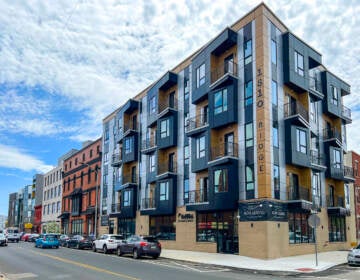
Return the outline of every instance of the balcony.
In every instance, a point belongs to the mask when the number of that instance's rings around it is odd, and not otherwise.
[[[156,209],[155,200],[154,198],[144,198],[143,200],[142,198],[141,204],[141,208],[144,210],[152,209]]]
[[[115,189],[115,191],[120,191],[126,188],[134,186],[137,186],[138,180],[137,174],[135,173],[136,174],[122,176],[116,178]]]
[[[322,85],[321,80],[316,78],[317,77],[309,76],[309,91],[312,96],[313,97],[317,100],[321,100],[324,98],[324,94],[322,92]]]
[[[300,200],[311,201],[310,198],[310,192],[309,188],[298,186],[300,187],[288,187],[288,195],[287,200]]]
[[[219,86],[223,83],[227,81],[230,76],[236,78],[237,78],[238,74],[238,66],[235,62],[231,61],[225,61],[225,62],[215,68],[211,71],[211,81],[210,88],[212,89]]]
[[[342,137],[341,132],[336,129],[337,128],[331,127],[333,128],[325,128],[323,131],[323,138],[324,142],[328,142],[330,145],[341,148],[342,146]]]
[[[165,163],[158,164],[157,174],[159,174],[155,177],[159,180],[164,179],[169,177],[174,176],[177,174],[177,166],[176,162],[171,163],[167,162]]]
[[[225,163],[230,161],[230,159],[238,159],[238,154],[239,150],[238,143],[225,142],[211,148],[210,158],[209,161],[209,166],[212,165],[216,165]]]
[[[284,104],[284,118],[290,120],[292,124],[296,125],[300,125],[308,128],[309,126],[309,114],[307,110],[301,103],[296,101],[297,102],[292,103],[288,103]]]
[[[348,166],[345,166],[344,164],[344,180],[346,181],[353,182],[355,181],[354,170],[352,167]]]
[[[344,119],[347,124],[350,124],[352,122],[351,115],[351,109],[343,105],[342,106],[341,115],[343,120]]]
[[[121,204],[119,203],[113,203],[111,207],[112,213],[119,213],[121,210]]]
[[[325,156],[323,153],[322,155],[316,150],[310,150],[310,160],[311,168],[312,168],[319,171],[325,171],[327,167],[326,168],[325,161]]]
[[[349,211],[351,210],[346,208],[345,201],[344,197],[340,196],[334,196],[328,195],[326,198],[327,212],[329,216],[350,216],[351,212]]]
[[[209,126],[208,117],[208,115],[206,114],[201,114],[189,119],[188,119],[185,127],[185,131],[187,136],[192,136],[202,132]]]
[[[121,153],[116,153],[112,155],[112,157],[111,166],[115,167],[119,167],[122,163],[122,157]]]
[[[177,112],[178,108],[177,100],[175,98],[172,100],[170,99],[165,102],[159,102],[158,107],[158,114],[157,118],[160,118],[172,113]]]
[[[157,145],[156,144],[156,137],[152,137],[142,141],[141,152],[145,154],[147,154],[153,152],[155,150],[156,150]]]
[[[123,129],[119,131],[118,137],[118,141],[122,141],[125,137],[132,135],[139,132],[139,123],[132,123],[130,124],[128,123],[124,125]]]
[[[193,190],[188,192],[187,198],[184,199],[184,201],[186,205],[193,204],[200,204],[207,203],[209,202],[208,197],[208,190],[206,189],[204,190]]]

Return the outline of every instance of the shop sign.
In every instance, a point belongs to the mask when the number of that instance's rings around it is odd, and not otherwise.
[[[32,223],[25,223],[24,228],[27,229],[32,229],[33,226]]]
[[[179,213],[178,216],[177,222],[193,222],[194,220],[194,214],[189,213],[185,214],[183,214]]]
[[[287,221],[287,204],[273,201],[263,200],[258,201],[248,202],[243,202],[239,203],[239,207],[240,221]]]
[[[101,218],[101,226],[108,226],[109,224],[109,216],[107,215],[102,215]]]

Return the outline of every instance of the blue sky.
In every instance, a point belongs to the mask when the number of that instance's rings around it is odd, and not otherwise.
[[[72,148],[80,148],[83,141],[100,137],[103,118],[192,53],[228,26],[247,13],[260,2],[250,0],[194,1],[106,0],[102,1],[88,0],[39,1],[27,0],[0,0],[0,111],[0,214],[7,214],[8,194],[17,191],[23,186],[31,183],[34,174],[48,171],[56,164],[58,158]],[[287,26],[293,32],[323,54],[323,65],[352,85],[352,95],[345,98],[345,105],[352,109],[353,124],[348,128],[348,145],[350,149],[360,151],[360,113],[359,82],[360,38],[360,1],[297,1],[282,0],[278,1],[264,1]]]

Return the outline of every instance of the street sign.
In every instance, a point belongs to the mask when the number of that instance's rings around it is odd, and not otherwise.
[[[320,219],[316,214],[312,214],[308,219],[308,225],[309,223],[310,227],[315,228],[319,226],[320,224]]]

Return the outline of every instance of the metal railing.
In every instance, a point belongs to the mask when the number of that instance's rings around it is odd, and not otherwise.
[[[114,203],[113,202],[112,207],[111,209],[113,213],[119,213],[121,210],[121,204],[119,203]]]
[[[344,197],[340,196],[329,196],[329,195],[325,198],[327,198],[327,207],[345,207],[345,202]]]
[[[188,132],[204,126],[208,125],[208,116],[209,115],[201,114],[187,120],[185,128],[185,131]]]
[[[323,131],[323,138],[324,140],[335,139],[341,142],[342,142],[342,139],[341,132],[339,131],[334,127],[330,128],[325,128]]]
[[[322,89],[321,80],[317,79],[316,77],[310,76],[309,77],[309,88],[312,90],[322,93]]]
[[[310,198],[310,189],[305,187],[298,186],[298,187],[289,186],[288,189],[288,200],[302,200],[311,201]]]
[[[185,204],[195,204],[208,202],[208,193],[207,189],[203,189],[205,190],[194,190],[187,192],[187,194],[184,199]]]
[[[211,149],[210,160],[215,160],[220,158],[229,156],[234,157],[238,157],[238,150],[239,152],[238,143],[226,142],[216,146]]]
[[[177,110],[178,106],[177,101],[174,97],[174,100],[171,102],[168,100],[164,102],[159,103],[158,106],[158,113],[160,114],[167,109],[170,109]]]
[[[308,122],[309,122],[309,114],[307,110],[301,103],[296,101],[297,102],[292,103],[288,103],[284,104],[284,116],[287,117],[296,116],[294,115],[299,115],[303,118]]]
[[[171,173],[176,173],[177,171],[177,166],[176,162],[174,162],[171,164],[168,163],[170,162],[168,162],[164,163],[158,164],[158,173],[159,175],[162,174],[170,172]]]
[[[344,164],[344,177],[347,177],[354,178],[354,169],[352,167],[348,166],[345,166]]]
[[[132,123],[125,124],[123,128],[123,134],[126,134],[127,132],[132,130],[133,131],[138,131],[139,129],[139,123],[137,122],[138,123],[133,123],[130,121]]]
[[[325,159],[325,155],[320,155],[319,151],[315,150],[310,150],[310,160],[311,164],[320,165],[324,165]]]
[[[227,61],[217,67],[212,71],[211,72],[211,83],[213,83],[218,80],[222,77],[226,75],[226,74],[230,74],[236,76],[238,75],[238,66],[235,62],[231,61]]]
[[[141,202],[141,208],[144,209],[152,209],[156,208],[155,201],[155,199],[153,198],[143,198]]]
[[[121,163],[122,159],[122,157],[121,153],[115,153],[117,154],[113,154],[112,157],[112,165],[115,165]]]
[[[136,184],[138,180],[136,172],[135,174],[122,176],[122,184],[124,184],[131,183]]]
[[[144,150],[156,147],[156,137],[152,137],[142,141],[142,150]]]
[[[351,109],[343,105],[342,104],[342,109],[341,113],[343,117],[345,117],[349,119],[351,119]]]

